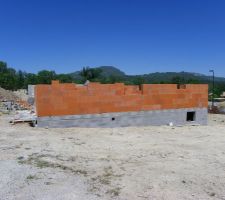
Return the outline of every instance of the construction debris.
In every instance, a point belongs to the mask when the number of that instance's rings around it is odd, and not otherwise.
[[[19,97],[11,91],[7,90],[4,89],[0,87],[0,101],[15,101],[19,100]]]
[[[11,122],[12,124],[24,122],[28,122],[34,124],[35,124],[36,120],[36,116],[34,112],[33,111],[25,110],[20,110],[22,111],[17,111],[12,121]]]
[[[35,114],[33,105],[34,103],[34,99],[33,97],[29,97],[26,90],[11,91],[0,88],[0,115],[5,114],[15,114],[13,118],[10,122],[13,124],[21,122],[28,122],[33,124],[34,125],[35,125],[36,119],[36,114]]]
[[[225,102],[221,102],[217,104],[219,105],[217,106],[220,113],[223,114],[225,113]]]
[[[27,101],[28,97],[27,90],[25,89],[20,89],[16,91],[13,91],[13,92],[20,100]]]

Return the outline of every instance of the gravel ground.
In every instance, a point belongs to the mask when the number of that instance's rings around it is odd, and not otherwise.
[[[54,129],[32,128],[25,124],[9,125],[10,116],[4,114],[0,119],[0,200],[30,200],[34,199],[47,200],[76,200],[117,199],[121,200],[164,199],[172,200],[179,199],[203,199],[225,199],[225,115],[209,115],[209,126],[184,126],[180,127],[160,126],[117,128],[80,128]]]

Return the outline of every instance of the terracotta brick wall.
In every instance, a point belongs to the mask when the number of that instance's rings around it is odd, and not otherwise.
[[[36,110],[38,116],[57,116],[64,115],[87,114],[115,112],[141,111],[165,109],[192,108],[192,107],[207,108],[208,104],[208,85],[204,84],[187,84],[185,89],[177,89],[177,84],[144,84],[140,86],[127,86],[122,83],[110,84],[91,83],[87,86],[82,86],[70,83],[61,84],[57,81],[53,81],[51,85],[36,85],[35,90]]]

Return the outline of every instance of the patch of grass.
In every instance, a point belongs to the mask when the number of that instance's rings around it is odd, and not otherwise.
[[[51,167],[52,164],[50,162],[39,159],[37,159],[35,164],[37,164],[35,165],[39,168],[44,168]]]
[[[112,182],[111,181],[109,178],[102,176],[104,177],[100,176],[99,177],[99,182],[104,185],[108,185]]]
[[[107,192],[106,193],[111,195],[112,196],[119,196],[121,189],[120,187],[118,187],[111,189],[107,190]]]
[[[111,166],[104,168],[104,174],[103,172],[102,176],[100,176],[99,180],[101,184],[108,185],[111,183],[111,178],[114,176],[113,171]]]
[[[98,177],[94,177],[93,176],[92,181],[97,181],[103,185],[110,185],[111,183],[111,178],[114,177],[114,174],[111,166],[107,167],[104,168],[104,173],[101,175],[96,176]]]
[[[50,182],[46,182],[43,184],[48,185],[52,185],[54,183]]]
[[[78,174],[82,174],[86,176],[87,175],[87,171],[79,169],[75,170],[73,170],[73,172]]]
[[[22,164],[26,164],[26,160],[21,159],[17,161],[19,162],[17,163]]]
[[[87,143],[84,142],[73,142],[73,144],[78,145],[82,145]]]
[[[28,180],[38,179],[39,178],[35,175],[29,175],[25,178]]]
[[[81,174],[85,176],[88,174],[87,171],[80,169],[75,169],[77,168],[67,166],[60,163],[56,163],[44,160],[42,159],[45,157],[47,157],[47,155],[39,155],[35,156],[30,156],[28,159],[24,160],[22,159],[18,160],[18,163],[21,164],[26,164],[33,165],[39,168],[56,168],[61,169],[65,171],[70,171],[72,173],[77,174]]]

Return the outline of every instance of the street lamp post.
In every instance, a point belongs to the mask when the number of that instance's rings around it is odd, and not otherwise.
[[[214,106],[214,70],[209,70],[209,72],[212,72],[212,80],[213,84],[212,95],[212,109]]]

